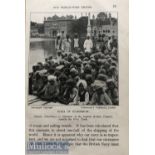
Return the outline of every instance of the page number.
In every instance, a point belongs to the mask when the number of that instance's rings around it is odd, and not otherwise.
[[[116,8],[118,6],[115,4],[113,4],[113,8]]]

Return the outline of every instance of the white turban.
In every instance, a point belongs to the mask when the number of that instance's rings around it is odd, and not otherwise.
[[[87,82],[84,80],[79,80],[77,84],[77,86],[78,88],[80,84],[82,84],[85,90],[87,87]]]
[[[53,81],[51,80],[56,81],[56,76],[52,75],[49,75],[48,77],[48,81]]]

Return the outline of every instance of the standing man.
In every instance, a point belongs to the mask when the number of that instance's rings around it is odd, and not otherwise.
[[[91,53],[91,49],[93,48],[93,43],[91,39],[90,40],[90,35],[87,35],[87,39],[85,40],[84,45],[85,52]]]
[[[65,40],[65,35],[63,30],[61,33],[61,37],[62,43],[61,48],[64,52]]]
[[[68,53],[71,52],[71,40],[69,35],[66,35],[66,38],[64,44],[64,52]]]
[[[109,52],[110,51],[111,51],[112,39],[112,37],[109,37],[108,40],[108,44],[107,44]]]
[[[79,39],[77,34],[75,34],[74,41],[74,50],[76,54],[79,47]]]
[[[57,50],[61,50],[61,48],[62,42],[60,34],[58,32],[57,37],[55,41],[55,48],[57,52]]]

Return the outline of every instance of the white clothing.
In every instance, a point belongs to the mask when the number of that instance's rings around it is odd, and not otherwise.
[[[79,39],[78,38],[74,38],[74,48],[79,47]]]
[[[84,46],[85,52],[91,52],[92,46],[93,48],[93,43],[91,39],[88,40],[87,38],[84,43]]]
[[[64,51],[68,53],[69,52],[71,52],[71,42],[70,38],[67,42],[67,38],[64,43]]]
[[[112,40],[110,40],[112,39],[108,40],[108,49],[111,50],[111,46]]]

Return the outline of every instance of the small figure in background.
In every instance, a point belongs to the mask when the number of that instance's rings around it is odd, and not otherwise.
[[[64,44],[64,52],[69,53],[71,52],[71,40],[69,35],[66,35],[66,38]]]
[[[61,41],[62,39],[61,50],[65,51],[64,50],[65,42],[65,35],[63,30],[61,33]]]
[[[74,49],[75,53],[77,53],[79,46],[79,39],[77,34],[75,34],[74,41]]]
[[[62,41],[61,38],[60,34],[58,33],[55,43],[55,49],[57,50],[61,50]]]

